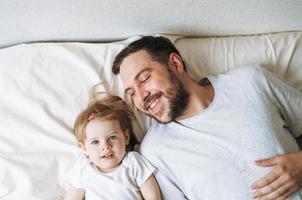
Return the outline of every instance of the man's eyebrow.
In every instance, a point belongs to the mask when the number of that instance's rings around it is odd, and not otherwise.
[[[134,78],[135,82],[136,81],[139,79],[140,75],[146,71],[151,71],[151,69],[149,68],[144,68],[146,69],[142,69],[139,73],[138,72]],[[127,91],[131,89],[132,88],[127,87],[129,88],[127,88],[123,91],[127,94]]]

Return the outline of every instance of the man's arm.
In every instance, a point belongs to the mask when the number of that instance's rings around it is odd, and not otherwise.
[[[273,199],[278,199],[282,200],[296,192],[302,185],[302,150],[300,152],[285,154],[266,159],[255,161],[256,165],[263,167],[273,167],[272,171],[251,185],[252,189],[254,189],[253,196],[254,198]],[[297,89],[292,87],[279,78],[268,72],[264,71],[267,83],[281,115],[284,120],[286,125],[290,131],[297,140],[298,143],[302,144],[302,93]]]
[[[254,183],[250,186],[255,190],[253,194],[253,198],[278,199],[285,199],[298,190],[302,185],[302,151],[299,152],[276,156],[268,159],[260,160],[256,161],[256,165],[263,167],[273,167],[273,170],[263,177]]]

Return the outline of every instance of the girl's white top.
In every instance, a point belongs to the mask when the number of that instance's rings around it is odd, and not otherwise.
[[[75,162],[73,167],[69,170],[65,176],[62,184],[65,189],[68,189],[69,187],[80,188],[85,190],[85,196],[86,200],[107,200],[117,199],[128,200],[143,199],[140,192],[139,187],[151,176],[155,169],[149,162],[136,152],[128,152],[122,162],[121,166],[114,171],[110,173],[103,173],[97,170],[93,167],[88,159],[82,155],[77,158]]]

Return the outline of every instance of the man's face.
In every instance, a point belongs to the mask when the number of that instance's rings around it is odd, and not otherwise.
[[[120,67],[120,72],[121,78],[125,87],[125,93],[130,95],[136,107],[143,112],[155,118],[160,122],[165,123],[169,122],[182,114],[183,111],[186,107],[188,95],[183,86],[183,85],[176,75],[168,67],[152,59],[150,55],[145,50],[141,50],[132,54],[131,54],[124,59]]]

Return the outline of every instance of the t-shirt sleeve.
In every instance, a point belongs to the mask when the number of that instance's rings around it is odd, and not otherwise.
[[[166,175],[162,174],[160,170],[156,170],[154,174],[158,183],[160,187],[161,192],[164,199],[168,200],[169,199],[185,200],[187,199],[184,194],[178,186],[171,180],[169,176],[164,176]]]
[[[155,167],[146,159],[143,156],[136,152],[131,152],[131,162],[133,169],[133,176],[135,177],[136,183],[139,186],[141,186],[152,174],[155,170]]]
[[[155,135],[160,134],[162,131],[155,128],[157,123],[156,123],[149,129],[140,147],[140,151],[144,158],[148,158],[151,163],[158,167],[154,173],[157,182],[160,188],[163,199],[167,200],[172,199],[182,200],[187,199],[182,191],[177,185],[175,179],[175,178],[171,173],[170,167],[166,165],[165,162],[162,162],[162,158],[157,155],[162,153],[161,152],[157,152],[157,148],[155,151],[154,148],[154,144],[157,138]]]
[[[82,175],[81,175],[87,161],[85,160],[84,156],[80,155],[82,156],[77,157],[71,164],[69,169],[66,170],[66,174],[63,177],[61,184],[64,189],[67,190],[72,187],[75,188],[80,188],[84,189],[84,187],[82,179]]]
[[[265,77],[268,84],[269,89],[281,115],[283,118],[287,127],[296,138],[302,135],[302,92],[292,86],[284,80],[272,73],[265,70],[263,70],[264,77]]]

